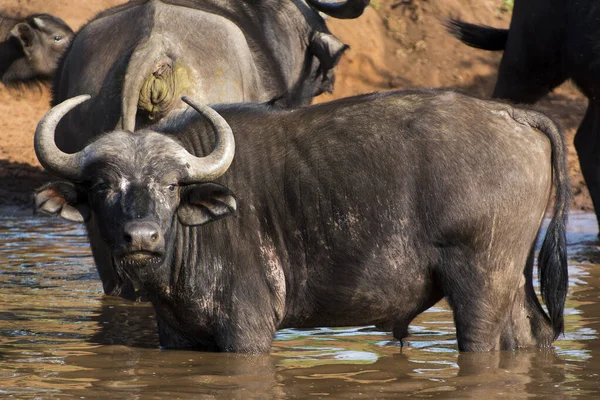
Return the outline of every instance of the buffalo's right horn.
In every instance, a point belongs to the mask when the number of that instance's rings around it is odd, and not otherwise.
[[[348,0],[344,2],[332,3],[323,3],[317,0],[305,0],[311,7],[332,17],[340,19],[353,19],[359,17],[363,13],[365,8],[370,4],[370,0]]]
[[[235,149],[235,142],[233,133],[230,126],[224,118],[214,110],[208,106],[197,103],[191,99],[184,96],[182,100],[207,119],[212,126],[216,137],[216,141],[215,149],[208,155],[204,157],[197,157],[188,153],[186,157],[186,161],[189,166],[188,180],[191,182],[203,182],[216,179],[225,173],[233,160]]]
[[[91,95],[81,95],[69,99],[57,105],[47,112],[45,116],[40,120],[36,129],[34,141],[34,147],[36,155],[41,165],[50,172],[68,179],[76,181],[81,179],[82,167],[81,152],[70,154],[64,152],[57,147],[55,141],[55,130],[62,117],[78,105],[90,99]]]

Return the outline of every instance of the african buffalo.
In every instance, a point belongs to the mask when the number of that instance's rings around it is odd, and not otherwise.
[[[588,0],[576,1],[516,0],[509,29],[499,29],[452,20],[449,27],[452,34],[469,46],[489,50],[505,50],[500,66],[496,85],[492,96],[520,103],[534,103],[567,79],[572,79],[589,100],[587,111],[575,137],[575,146],[580,161],[581,169],[587,185],[600,223],[600,98],[600,62],[599,31],[600,9],[597,1]]]
[[[57,128],[56,141],[61,150],[72,152],[80,150],[96,135],[118,128],[132,131],[136,128],[163,123],[177,116],[187,106],[179,100],[182,93],[208,103],[273,100],[279,106],[293,106],[308,103],[315,96],[333,88],[333,69],[347,47],[330,33],[317,10],[338,18],[357,18],[370,0],[349,0],[343,3],[323,4],[315,0],[162,0],[143,1],[137,0],[118,6],[101,13],[79,31],[61,64],[55,80],[53,105],[83,92],[95,95],[92,101],[66,116],[64,122]],[[127,278],[118,274],[100,241],[92,239],[100,233],[88,224],[94,258],[106,293],[134,299],[133,285]]]
[[[5,85],[26,84],[39,81],[48,81],[53,78],[60,58],[70,42],[74,34],[70,27],[59,18],[48,14],[34,14],[22,19],[16,18],[0,13],[0,78]]]
[[[120,270],[146,292],[155,309],[162,347],[243,352],[268,352],[275,331],[280,328],[374,324],[403,339],[413,318],[445,297],[453,309],[460,351],[481,351],[550,345],[563,329],[563,312],[567,286],[565,227],[569,202],[569,187],[562,139],[555,125],[542,114],[447,91],[417,90],[360,96],[293,110],[284,110],[261,104],[221,104],[214,109],[186,100],[193,108],[159,128],[131,132],[118,130],[102,135],[77,154],[62,153],[54,143],[55,128],[64,115],[90,96],[80,96],[55,106],[39,123],[34,148],[43,167],[66,180],[43,186],[35,196],[38,210],[78,221],[97,221],[102,243]],[[537,300],[532,281],[535,244],[550,196],[553,178],[556,186],[553,215],[538,259],[542,296],[549,310],[548,318]]]

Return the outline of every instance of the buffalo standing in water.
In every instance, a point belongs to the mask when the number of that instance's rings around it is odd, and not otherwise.
[[[74,34],[70,27],[59,18],[46,14],[34,14],[22,19],[14,18],[0,13],[0,78],[5,85],[25,84],[40,81],[49,81],[53,78],[61,56],[68,46]]]
[[[516,0],[509,29],[499,29],[452,20],[450,24],[451,33],[465,43],[473,47],[495,51],[504,50],[496,85],[492,96],[520,103],[534,103],[566,80],[572,78],[588,99],[588,108],[575,136],[575,144],[582,172],[593,202],[600,225],[600,45],[600,9],[597,1]]]
[[[78,152],[96,136],[116,128],[133,131],[137,128],[166,123],[177,118],[186,107],[179,96],[185,94],[209,103],[274,100],[278,105],[287,107],[309,103],[313,97],[333,88],[333,69],[347,47],[330,33],[318,11],[340,18],[357,18],[370,0],[349,0],[342,3],[322,4],[316,0],[134,0],[101,13],[78,32],[61,63],[55,79],[53,105],[83,92],[93,95],[93,100],[68,114],[57,129],[56,142],[64,152]],[[100,234],[90,221],[88,228],[93,254],[106,294],[135,298],[134,287],[126,277],[119,275],[100,239]]]
[[[41,165],[67,181],[51,183],[37,191],[37,209],[76,221],[96,221],[104,246],[120,271],[143,289],[155,308],[162,347],[241,352],[268,352],[275,332],[279,328],[375,324],[402,340],[412,319],[445,297],[453,309],[460,351],[510,350],[523,347],[548,347],[563,329],[563,313],[568,281],[565,228],[570,196],[563,141],[554,123],[540,113],[446,91],[417,90],[360,96],[293,110],[280,110],[261,104],[219,105],[214,109],[187,101],[194,107],[166,125],[136,132],[117,130],[101,136],[77,153],[65,154],[54,143],[55,129],[64,115],[90,96],[80,96],[54,107],[37,126],[35,146]],[[534,292],[532,275],[535,245],[548,202],[554,200],[554,212],[538,259],[542,295],[550,315],[545,314]],[[556,186],[555,199],[550,198],[553,179]]]

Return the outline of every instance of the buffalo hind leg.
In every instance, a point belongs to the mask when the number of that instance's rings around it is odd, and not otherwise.
[[[513,348],[536,347],[550,347],[554,337],[553,328],[538,299],[533,286],[533,267],[535,247],[530,252],[527,262],[513,305],[510,318],[504,328],[501,338],[501,348],[506,349]]]
[[[449,272],[444,274],[442,284],[446,297],[452,309],[456,328],[459,351],[475,351],[510,350],[515,348],[514,340],[507,340],[502,336],[509,321],[522,274],[522,267],[517,270],[514,263],[500,266],[488,263],[485,256],[477,258],[482,262],[471,261],[472,264],[457,263],[453,266],[447,265]],[[526,263],[523,259],[521,266]]]

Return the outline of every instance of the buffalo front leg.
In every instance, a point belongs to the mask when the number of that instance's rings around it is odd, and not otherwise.
[[[182,331],[176,328],[163,318],[158,311],[156,315],[157,328],[159,337],[159,341],[161,349],[177,349],[182,350],[184,349],[202,351],[213,351],[217,350],[213,342],[212,338],[201,337],[201,338],[188,336],[191,332]]]
[[[600,105],[590,101],[584,118],[577,131],[574,142],[579,160],[582,173],[591,196],[597,219],[600,227],[600,123]]]

